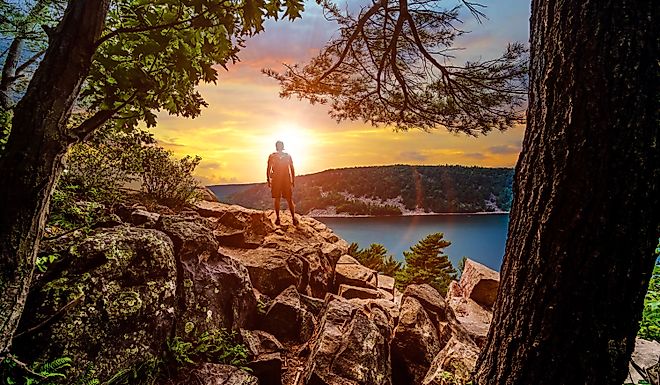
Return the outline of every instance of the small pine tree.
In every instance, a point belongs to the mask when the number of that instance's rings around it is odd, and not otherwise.
[[[388,252],[384,246],[380,244],[371,244],[367,249],[359,249],[358,243],[352,243],[349,247],[348,254],[354,257],[361,264],[367,267],[393,277],[401,268],[402,263],[395,260],[392,256],[387,254]]]
[[[452,279],[456,278],[456,271],[449,260],[447,256],[443,253],[443,249],[451,245],[451,242],[444,239],[443,233],[434,233],[428,235],[410,248],[410,251],[404,251],[404,255],[406,263],[403,269],[396,274],[397,285],[403,290],[407,286],[411,284],[421,284],[425,283],[430,285],[436,289],[444,296]]]

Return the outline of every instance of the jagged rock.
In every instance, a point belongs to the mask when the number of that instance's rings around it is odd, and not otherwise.
[[[428,372],[422,382],[423,385],[438,385],[461,384],[466,383],[470,380],[470,375],[475,365],[479,352],[478,348],[472,344],[462,342],[455,338],[451,338],[440,352],[435,357]]]
[[[172,329],[175,313],[176,273],[173,243],[161,232],[155,230],[125,227],[98,230],[84,239],[66,239],[67,245],[58,249],[52,241],[45,253],[57,250],[61,256],[32,286],[14,345],[15,353],[28,362],[67,356],[75,363],[67,374],[64,384],[76,383],[89,365],[93,366],[99,379],[106,380],[121,369],[161,357],[162,349]],[[46,322],[33,332],[20,336],[20,332]]]
[[[212,202],[219,202],[219,201],[217,197],[208,187],[204,186],[198,186],[196,190],[198,197],[201,201]]]
[[[223,255],[228,256],[237,260],[247,268],[252,283],[257,290],[270,297],[275,297],[287,288],[292,285],[299,289],[306,287],[307,272],[303,260],[294,255],[271,248],[259,248],[251,250],[239,249],[232,249],[221,247],[218,251]]]
[[[466,262],[464,271],[459,282],[452,281],[449,287],[446,299],[457,320],[478,346],[483,346],[485,342],[492,317],[491,307],[494,302],[497,291],[497,287],[499,280],[499,274],[482,265],[468,259]],[[479,304],[474,298],[481,300]]]
[[[156,226],[173,239],[176,252],[181,285],[178,302],[179,306],[177,325],[177,335],[191,339],[205,331],[221,328],[227,328],[235,330],[249,326],[256,319],[257,303],[247,269],[237,261],[217,252],[218,244],[210,234],[206,221],[199,217],[163,216]]]
[[[448,321],[447,312],[447,305],[441,294],[434,288],[427,284],[414,284],[406,287],[406,288],[403,294],[403,301],[405,302],[406,297],[411,297],[416,299],[426,311],[431,319],[436,325],[442,322]]]
[[[341,284],[338,290],[338,295],[344,298],[349,299],[357,298],[362,299],[373,299],[384,298],[386,294],[381,294],[379,290],[370,289],[368,288],[358,287]]]
[[[248,209],[239,206],[208,202],[197,202],[196,206],[197,212],[208,220],[211,233],[220,246],[219,252],[239,261],[248,268],[252,284],[263,294],[274,297],[293,284],[300,293],[322,298],[331,287],[335,265],[340,256],[346,252],[348,244],[334,235],[331,230],[312,218],[300,217],[300,224],[296,227],[290,226],[277,229],[273,223],[274,215],[272,211],[266,212]]]
[[[343,284],[350,286],[362,287],[372,289],[377,289],[378,285],[377,272],[362,265],[352,257],[348,255],[342,255],[339,259],[336,265],[335,274],[335,286],[338,287]]]
[[[453,280],[449,283],[447,294],[445,298],[448,300],[455,297],[463,297],[463,294],[460,286],[458,282]]]
[[[635,342],[635,347],[631,357],[631,361],[629,365],[629,369],[628,376],[624,382],[626,384],[637,384],[643,380],[650,381],[650,385],[659,385],[660,357],[660,344],[656,341],[650,341],[639,338],[637,338]],[[650,375],[647,377],[644,372],[648,373]]]
[[[449,307],[452,309],[456,319],[475,343],[480,347],[484,345],[487,337],[488,331],[492,318],[492,312],[468,298],[460,297],[448,298],[449,302]]]
[[[310,343],[310,353],[304,367],[303,376],[305,384],[346,385],[391,385],[391,370],[389,352],[391,330],[390,326],[391,322],[388,312],[378,307],[374,307],[369,311],[341,297],[330,294],[326,298],[321,320],[318,324],[313,339]]]
[[[205,363],[190,370],[181,371],[176,379],[165,382],[163,385],[189,385],[193,384],[200,385],[260,385],[256,377],[237,367],[223,364]]]
[[[470,299],[487,308],[491,309],[496,299],[500,276],[499,273],[483,265],[467,258],[459,283],[463,296]]]
[[[248,350],[249,350],[252,356],[257,356],[261,354],[274,353],[284,351],[284,347],[276,337],[271,334],[261,330],[251,330],[241,329],[240,331],[241,337]]]
[[[433,322],[417,299],[410,296],[406,296],[401,307],[399,321],[394,331],[392,343],[392,361],[394,382],[401,385],[410,384],[420,384],[428,371],[431,364],[435,357],[440,351],[442,347],[438,335],[438,325]]]
[[[313,314],[306,309],[302,302],[299,294],[294,286],[290,286],[275,298],[266,313],[262,328],[271,333],[279,339],[283,341],[292,341],[303,342],[309,339],[314,330],[315,320]]]
[[[131,223],[137,226],[143,226],[149,228],[154,227],[154,226],[160,217],[160,214],[154,213],[142,209],[138,209],[130,213],[130,223]]]
[[[382,291],[390,293],[393,297],[394,293],[395,287],[395,279],[392,277],[382,274],[378,274],[377,278],[378,280],[378,289],[382,290]]]

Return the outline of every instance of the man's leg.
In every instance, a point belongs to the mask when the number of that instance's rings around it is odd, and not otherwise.
[[[276,224],[280,225],[280,197],[276,197],[278,198],[274,198],[274,205],[276,216]]]
[[[293,202],[292,197],[288,197],[286,198],[289,209],[290,210],[294,225],[297,225],[298,222],[296,218],[295,217],[295,207]]]

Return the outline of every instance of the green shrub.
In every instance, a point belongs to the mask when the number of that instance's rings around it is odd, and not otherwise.
[[[202,362],[210,362],[228,364],[244,368],[247,364],[248,352],[245,346],[237,342],[237,338],[235,333],[223,329],[200,333],[193,342],[186,341],[179,337],[176,337],[168,341],[167,345],[168,349],[168,356],[173,364],[177,367],[184,367]]]
[[[644,306],[640,323],[640,328],[638,332],[638,336],[648,340],[654,340],[660,342],[660,264],[657,259],[649,283],[647,293],[644,300]],[[660,238],[656,252],[656,258],[660,253]]]
[[[349,247],[348,254],[352,256],[362,264],[367,267],[380,272],[386,275],[394,277],[399,270],[400,272],[402,263],[395,260],[392,256],[387,254],[387,250],[382,244],[371,244],[367,249],[359,249],[358,243],[352,243]]]
[[[195,179],[192,174],[194,170],[202,159],[198,156],[193,157],[187,156],[177,161],[171,152],[157,146],[145,147],[140,155],[141,165],[141,169],[139,173],[143,191],[149,196],[158,202],[173,207],[181,207],[197,198],[197,189],[200,185]]]
[[[10,385],[55,385],[61,380],[66,378],[65,372],[71,367],[72,358],[66,357],[60,357],[48,362],[24,366],[11,357],[6,357],[0,364],[0,371],[3,383]]]
[[[450,282],[456,278],[456,271],[453,267],[447,256],[443,253],[443,249],[451,245],[451,242],[443,239],[443,233],[434,233],[429,235],[410,248],[410,251],[404,251],[404,255],[406,262],[402,270],[397,273],[395,278],[398,287],[402,290],[407,286],[411,284],[429,284],[445,296]]]

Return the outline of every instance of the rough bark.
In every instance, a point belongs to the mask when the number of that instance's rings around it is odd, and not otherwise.
[[[66,125],[73,103],[88,72],[95,49],[95,43],[103,27],[110,0],[71,0],[57,28],[51,32],[49,48],[34,75],[24,96],[15,108],[12,129],[5,151],[0,160],[0,294],[0,353],[7,351],[22,311],[32,275],[39,240],[42,234],[52,190],[63,167],[62,160],[68,146],[72,140],[66,130]]]
[[[475,377],[479,385],[504,384],[621,384],[624,380],[651,271],[655,260],[654,251],[658,238],[660,184],[658,140],[658,29],[657,25],[658,3],[650,0],[613,2],[600,0],[566,1],[532,0],[530,90],[526,133],[516,171],[513,205],[499,291],[487,343],[478,360]]]
[[[5,109],[9,108],[10,101],[10,97],[9,93],[11,85],[15,79],[15,73],[22,50],[24,39],[21,37],[15,37],[12,41],[8,49],[6,58],[2,70],[2,76],[0,79],[0,108]]]

